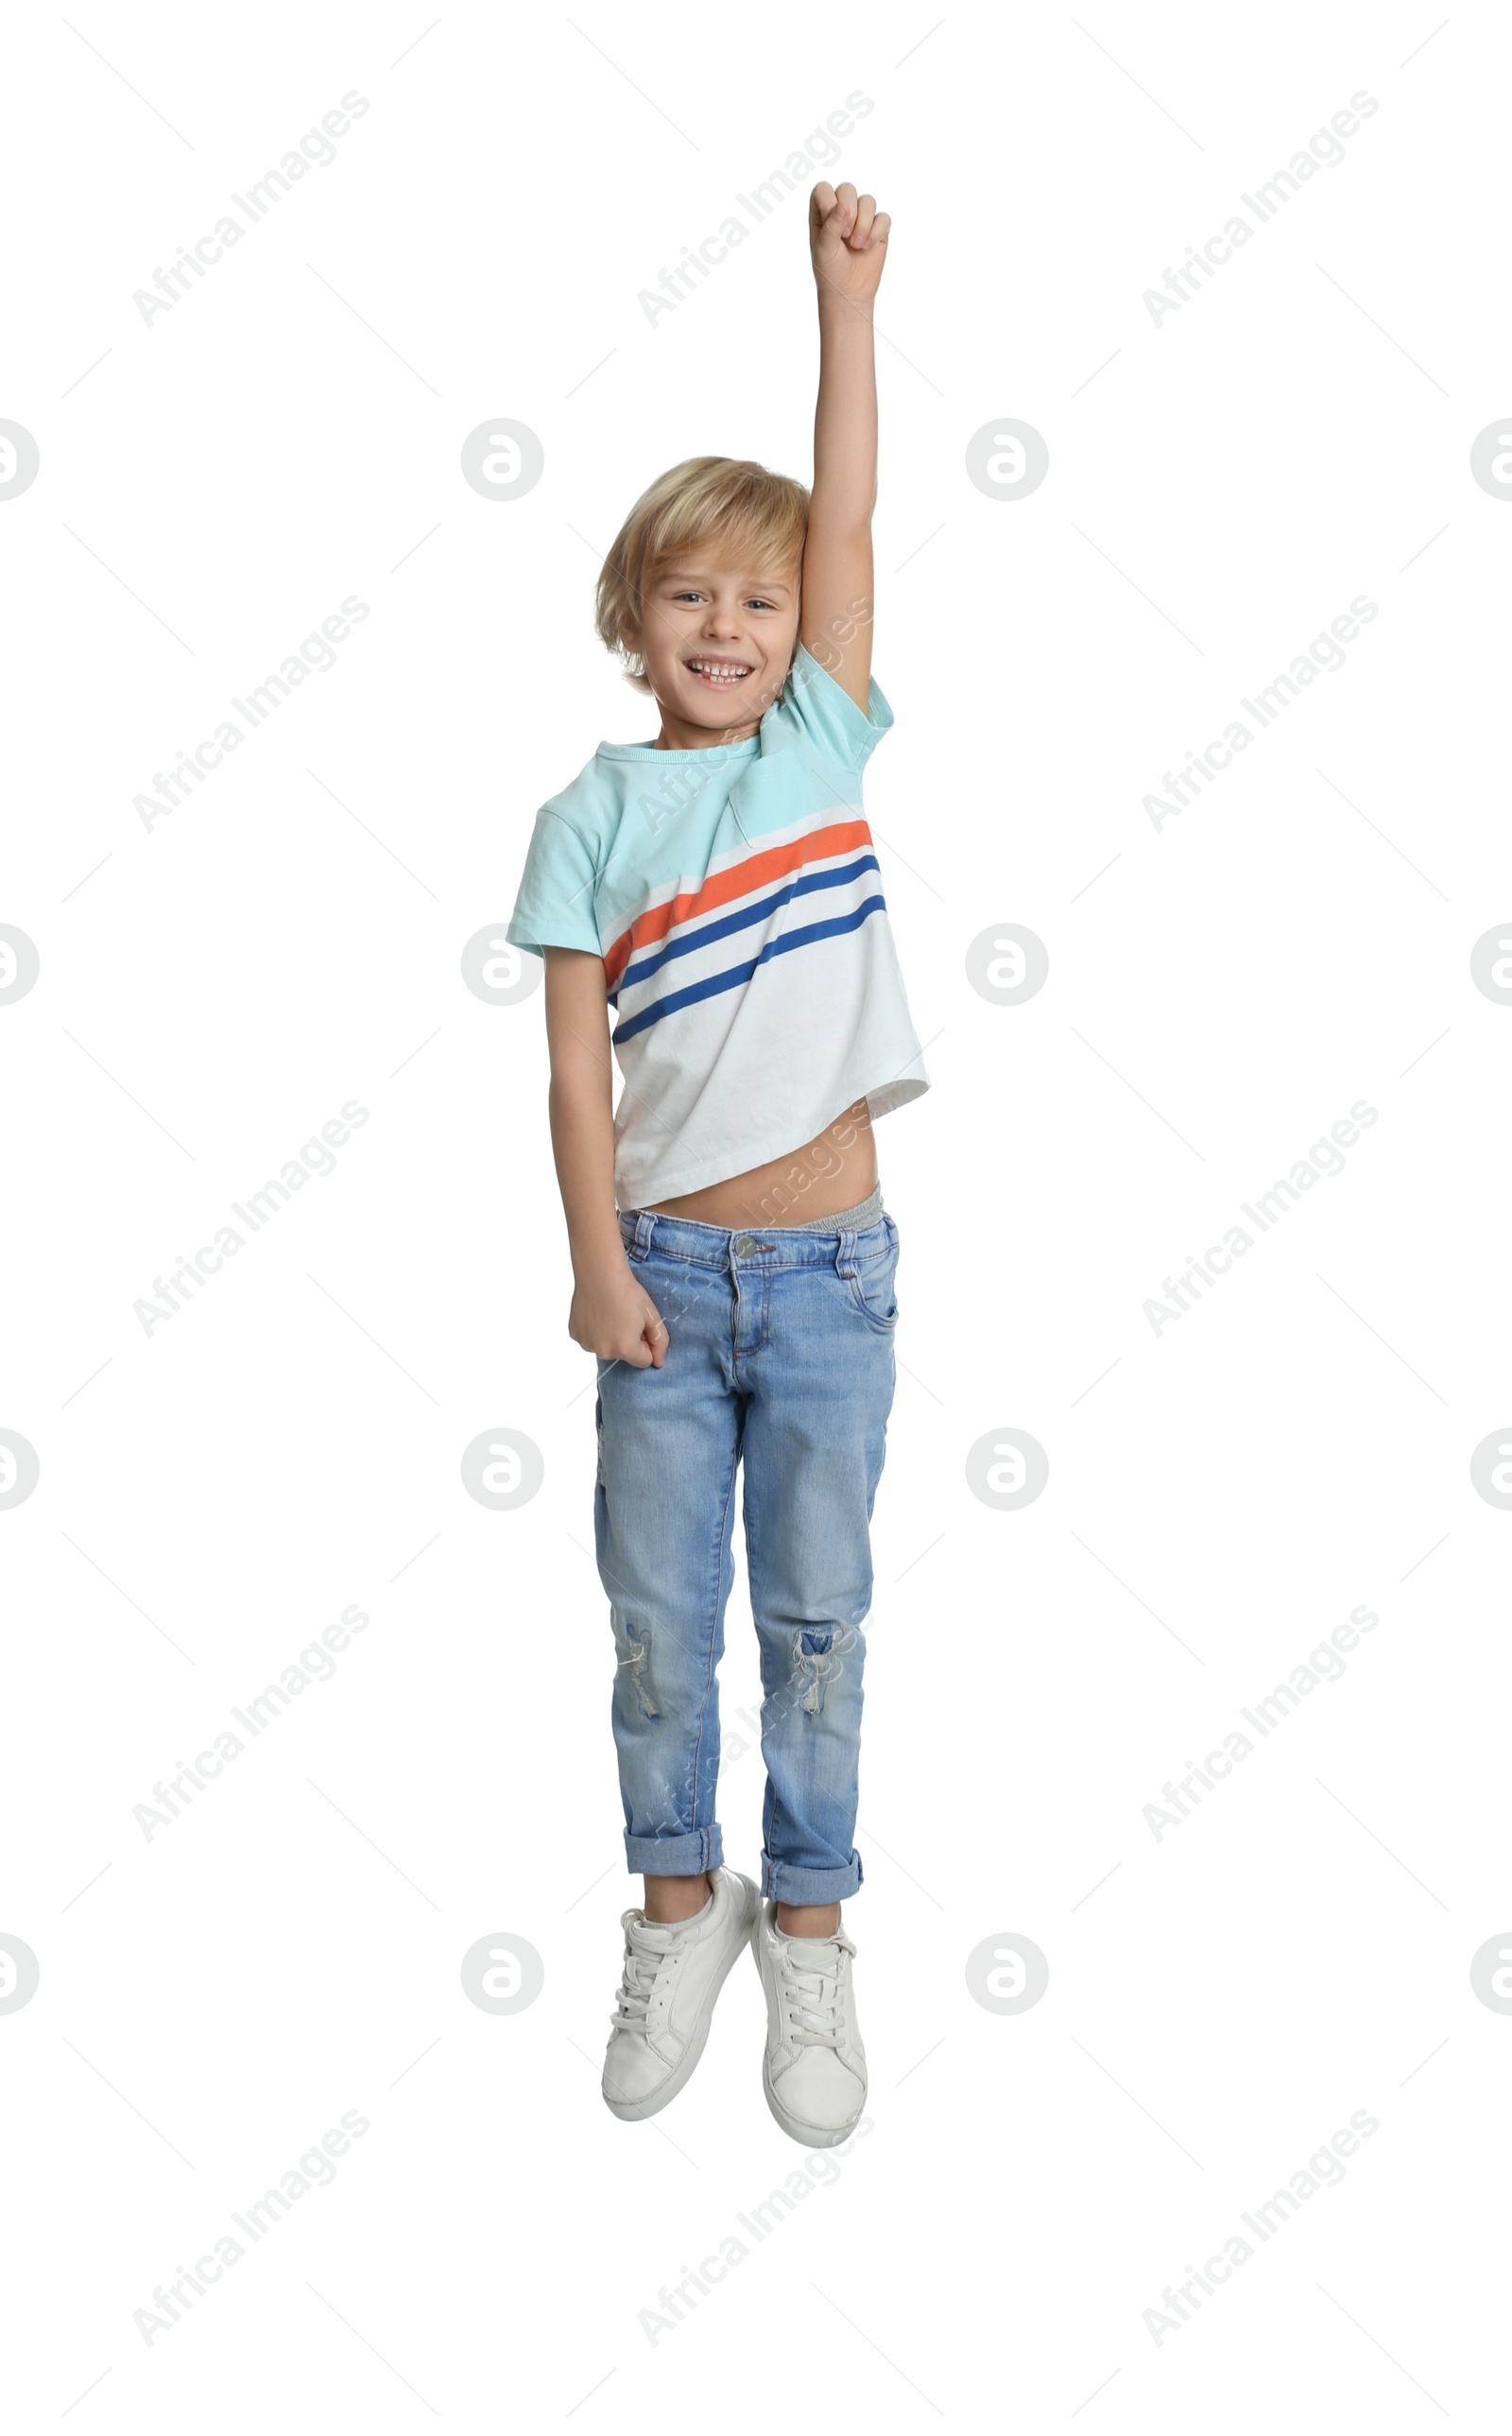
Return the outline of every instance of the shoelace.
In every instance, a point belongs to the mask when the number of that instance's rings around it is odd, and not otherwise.
[[[625,1923],[625,1951],[623,1974],[611,2024],[613,2029],[645,2030],[648,2008],[659,1971],[669,1956],[669,1944],[665,1930],[659,1931],[647,1923],[630,1917]]]
[[[841,2010],[841,1965],[832,1972],[799,1962],[793,1956],[791,1942],[771,1939],[778,1958],[781,1989],[791,2040],[797,2045],[838,2047],[842,2032]],[[855,1949],[843,1935],[829,1941],[843,1954],[854,1957]]]

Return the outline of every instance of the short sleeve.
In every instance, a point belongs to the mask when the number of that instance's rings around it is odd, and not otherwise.
[[[546,807],[538,811],[513,910],[506,933],[509,943],[538,954],[550,945],[601,954],[594,900],[596,873],[589,844],[570,824]]]
[[[858,773],[894,722],[893,710],[874,679],[870,684],[867,709],[863,712],[832,675],[800,643],[783,696],[770,716],[782,727],[798,734],[816,759]]]

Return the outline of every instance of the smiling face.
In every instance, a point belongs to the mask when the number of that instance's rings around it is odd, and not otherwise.
[[[657,743],[664,749],[697,749],[755,735],[764,710],[779,696],[793,654],[799,622],[799,567],[793,564],[761,573],[728,564],[716,544],[670,562],[648,586],[644,619],[624,636],[641,659],[663,721]]]

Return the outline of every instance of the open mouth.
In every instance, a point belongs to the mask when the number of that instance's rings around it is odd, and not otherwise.
[[[733,660],[701,657],[685,663],[688,670],[703,682],[716,688],[728,688],[743,683],[753,672],[751,665]]]

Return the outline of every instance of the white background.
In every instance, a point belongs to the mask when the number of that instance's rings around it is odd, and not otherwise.
[[[1471,983],[1470,947],[1512,910],[1503,762],[1508,507],[1471,480],[1470,444],[1505,409],[1505,17],[1490,7],[1336,7],[676,11],[311,7],[103,9],[22,10],[7,35],[8,305],[1,411],[37,438],[39,478],[1,508],[8,835],[1,916],[37,943],[38,984],[1,1013],[9,1248],[1,1422],[37,1448],[39,1487],[4,1514],[4,1931],[39,1956],[39,1992],[4,2015],[9,2419],[19,2428],[295,2427],[845,2426],[1486,2427],[1503,2402],[1508,2020],[1474,1995],[1469,1958],[1508,1928],[1504,1514],[1472,1489],[1470,1451],[1507,1421],[1505,1009]],[[756,1974],[732,1978],[696,2081],[654,2127],[616,2124],[595,2087],[629,1896],[607,1713],[613,1652],[591,1545],[592,1364],[565,1335],[569,1274],[547,1153],[540,996],[497,1007],[463,986],[463,943],[507,917],[533,811],[609,737],[649,732],[589,624],[598,555],[654,473],[705,448],[808,474],[816,349],[801,194],[653,327],[637,295],[858,91],[874,103],[838,164],[895,216],[881,299],[878,675],[897,718],[867,777],[897,941],[935,1088],[878,1136],[901,1239],[899,1387],[878,1507],[855,1935],[872,2128],[719,2286],[659,2333],[639,2316],[805,2162],[762,2104]],[[1363,593],[1380,615],[1208,792],[1157,832],[1141,799]],[[351,594],[371,615],[189,801],[148,829],[132,802]],[[132,1811],[354,1602],[369,1629],[172,1824],[146,1839]],[[1155,1334],[1141,1306],[1363,1098],[1379,1122],[1186,1316]],[[339,2169],[150,2344],[132,2319],[349,2109],[370,2123]],[[132,1307],[351,1099],[370,1122],[182,1310],[147,1335]],[[1379,1627],[1180,1826],[1156,1838],[1141,1813],[1361,1603]],[[370,111],[172,310],[146,326],[132,298],[351,91]],[[1192,300],[1156,325],[1141,298],[1362,91],[1380,109]],[[1156,2341],[1143,2318],[1359,2110],[1380,2130],[1188,2323]],[[540,435],[547,470],[528,496],[484,499],[460,475],[464,436],[502,415]],[[1017,503],[972,487],[966,443],[1005,415],[1044,433],[1050,477]],[[542,1449],[545,1487],[507,1514],[468,1498],[461,1452],[503,1426]],[[971,1494],[966,1451],[1008,1426],[1043,1443],[1050,1486],[1015,1513]],[[1003,921],[1045,940],[1050,981],[1017,1008],[971,989],[966,948]],[[545,1991],[506,2018],[467,2001],[461,1957],[495,1935],[538,1950]],[[1010,1935],[1044,1949],[1049,1992],[1017,2016],[973,2000],[965,1958]],[[730,1860],[756,1866],[761,1767],[747,1750],[721,1790]],[[729,1720],[756,1689],[741,1584],[724,1674]]]

